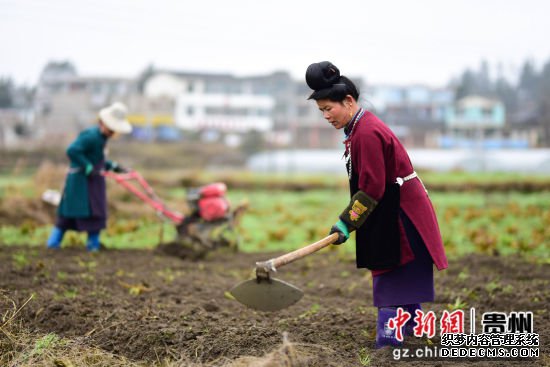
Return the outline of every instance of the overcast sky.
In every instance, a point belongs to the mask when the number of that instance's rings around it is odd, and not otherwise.
[[[189,71],[226,72],[238,75],[264,74],[277,70],[288,70],[296,79],[302,79],[306,68],[312,62],[330,60],[346,75],[363,77],[370,83],[426,84],[440,87],[467,68],[478,68],[481,59],[486,59],[492,68],[501,61],[505,72],[511,75],[529,57],[539,67],[550,59],[550,0],[378,0],[316,1],[304,0],[92,0],[0,0],[0,76],[10,76],[19,84],[35,84],[44,65],[51,60],[71,60],[81,75],[96,76],[134,76],[151,63],[157,67]]]

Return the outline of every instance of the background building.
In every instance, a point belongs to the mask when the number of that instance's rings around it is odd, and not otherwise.
[[[324,120],[315,102],[307,99],[311,91],[302,80],[293,80],[287,72],[279,71],[263,75],[245,76],[155,69],[151,66],[135,78],[80,76],[70,62],[50,62],[44,67],[32,101],[33,109],[2,110],[2,143],[16,142],[15,128],[32,131],[35,138],[71,140],[80,130],[94,123],[99,109],[115,101],[121,101],[128,105],[130,114],[129,119],[135,128],[130,138],[142,141],[176,142],[186,138],[220,142],[233,147],[248,145],[256,150],[273,148],[314,149],[340,149],[343,138],[343,132],[336,130]],[[482,140],[485,147],[517,148],[533,147],[540,143],[540,124],[528,116],[537,116],[534,110],[518,109],[509,118],[504,104],[500,99],[461,92],[461,98],[456,100],[455,90],[451,88],[433,88],[422,85],[368,85],[360,78],[351,78],[362,90],[360,104],[375,113],[391,128],[407,147],[430,148],[460,148],[476,146]]]
[[[454,98],[454,92],[449,89],[437,89],[421,85],[402,86],[388,85],[372,85],[366,87],[366,100],[372,107],[373,111],[387,123],[394,132],[407,146],[422,147],[436,147],[443,131],[445,118],[447,111],[452,105]]]
[[[96,120],[99,109],[115,101],[121,101],[127,103],[131,95],[135,93],[135,83],[133,79],[110,77],[79,76],[73,65],[67,62],[57,63],[53,62],[46,65],[42,73],[36,88],[36,94],[34,103],[36,130],[37,136],[47,139],[56,138],[67,140],[72,139],[77,132],[92,124]]]
[[[506,112],[504,104],[498,100],[472,95],[460,99],[448,108],[445,120],[446,131],[440,140],[440,146],[444,148],[526,148],[530,145],[527,138],[517,131],[511,134],[506,122]]]

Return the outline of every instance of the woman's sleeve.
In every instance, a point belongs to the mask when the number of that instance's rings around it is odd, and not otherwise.
[[[82,134],[77,137],[77,139],[68,147],[66,152],[71,161],[80,167],[84,168],[92,162],[87,158],[86,153],[93,144],[93,139],[85,134]]]
[[[368,130],[366,131],[358,131],[359,135],[352,144],[351,150],[352,158],[352,162],[354,169],[358,174],[358,183],[359,189],[374,199],[379,201],[382,197],[385,191],[386,173],[385,150],[386,147],[382,136],[375,131]]]

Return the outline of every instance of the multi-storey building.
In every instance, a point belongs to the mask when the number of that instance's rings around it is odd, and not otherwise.
[[[90,125],[96,119],[99,109],[115,101],[121,101],[127,103],[131,96],[135,91],[135,83],[133,79],[113,77],[104,77],[78,76],[74,67],[68,62],[51,62],[44,68],[37,86],[35,101],[35,121],[38,135],[50,138],[55,136],[64,140],[71,140],[79,130]]]
[[[288,128],[295,110],[293,102],[295,93],[294,88],[294,83],[286,72],[276,72],[268,75],[241,77],[228,74],[219,74],[164,71],[160,70],[152,73],[145,82],[143,94],[147,99],[167,99],[173,101],[174,105],[173,115],[176,125],[183,130],[201,132],[207,134],[215,132],[227,134],[234,140],[243,134],[252,131],[262,132],[266,138],[276,144],[281,138],[280,132]]]
[[[454,94],[452,90],[435,88],[421,85],[402,86],[384,85],[373,85],[366,88],[366,99],[374,112],[384,120],[407,146],[424,146],[435,147],[444,128],[445,117],[448,109],[453,104]]]

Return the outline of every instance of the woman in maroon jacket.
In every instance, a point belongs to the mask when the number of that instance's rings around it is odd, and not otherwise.
[[[338,245],[345,242],[352,231],[356,230],[356,241],[357,267],[373,270],[373,300],[378,312],[376,347],[400,345],[394,329],[388,327],[388,319],[395,317],[399,306],[412,315],[405,328],[405,333],[411,335],[416,310],[420,309],[420,303],[434,301],[433,264],[440,270],[448,267],[436,216],[426,190],[414,170],[406,150],[392,131],[378,118],[358,105],[359,91],[352,81],[340,74],[338,68],[328,61],[310,64],[306,72],[306,83],[314,91],[309,98],[315,100],[325,119],[337,129],[344,129],[346,166],[349,175],[351,200],[329,233],[339,233]]]

